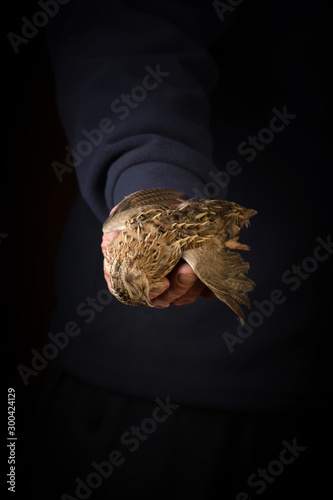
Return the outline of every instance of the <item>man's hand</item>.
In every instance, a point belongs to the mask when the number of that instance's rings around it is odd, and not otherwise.
[[[149,297],[156,308],[164,308],[169,307],[170,304],[179,305],[184,305],[192,303],[200,296],[211,298],[216,296],[197,278],[189,264],[180,261],[171,272],[161,280],[166,284],[163,288],[151,290]],[[104,233],[101,246],[103,254],[105,254],[106,246],[118,235],[119,231],[113,231],[108,233]],[[109,278],[104,274],[109,289],[112,294]],[[116,206],[109,212],[112,213],[116,208]]]

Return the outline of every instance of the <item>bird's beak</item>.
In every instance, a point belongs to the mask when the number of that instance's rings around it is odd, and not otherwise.
[[[149,292],[147,291],[145,291],[143,295],[144,303],[145,306],[148,307],[154,308],[154,306],[149,298]]]

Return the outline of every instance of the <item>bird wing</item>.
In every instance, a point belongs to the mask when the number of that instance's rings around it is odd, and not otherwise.
[[[211,240],[199,248],[187,250],[182,254],[182,258],[189,264],[199,279],[222,301],[226,304],[244,321],[244,313],[240,305],[245,304],[248,308],[252,304],[246,294],[254,289],[255,283],[245,276],[249,268],[249,264],[243,260],[239,253],[226,249],[219,241]]]
[[[122,229],[126,220],[138,212],[138,209],[142,208],[146,208],[149,206],[159,206],[166,207],[177,206],[184,201],[184,195],[182,192],[170,189],[158,188],[154,188],[135,192],[124,198],[106,220],[103,225],[103,232],[107,233],[115,230]]]

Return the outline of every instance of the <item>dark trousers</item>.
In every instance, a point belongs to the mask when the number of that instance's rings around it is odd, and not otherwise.
[[[44,389],[34,412],[24,443],[26,481],[25,486],[25,498],[44,499],[115,499],[119,500],[140,499],[178,500],[187,498],[200,500],[299,499],[305,498],[322,499],[330,490],[330,455],[332,448],[331,417],[328,412],[307,412],[287,411],[276,413],[235,412],[180,406],[165,394],[157,395],[155,401],[146,401],[84,384],[64,371],[60,364],[54,364],[47,376]]]

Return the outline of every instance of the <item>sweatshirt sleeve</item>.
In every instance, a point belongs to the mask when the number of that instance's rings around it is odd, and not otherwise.
[[[99,219],[104,221],[112,207],[134,191],[155,187],[165,187],[178,189],[193,197],[210,179],[209,174],[214,168],[212,157],[212,140],[209,129],[210,121],[210,108],[209,95],[217,82],[218,74],[215,64],[209,53],[209,44],[219,33],[218,19],[209,2],[194,2],[190,4],[179,2],[71,0],[47,28],[48,45],[54,74],[58,112],[72,153],[69,157],[74,164],[82,196]]]

